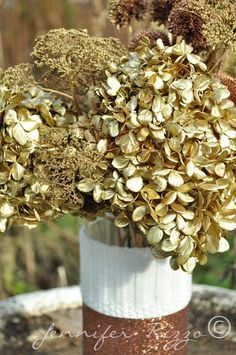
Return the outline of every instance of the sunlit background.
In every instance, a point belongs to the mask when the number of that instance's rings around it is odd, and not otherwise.
[[[51,222],[32,230],[13,228],[6,233],[0,236],[0,299],[12,295],[35,290],[75,284],[79,283],[79,258],[78,229],[82,222],[80,219],[70,216],[66,216],[59,220]],[[46,32],[52,28],[87,28],[90,34],[98,36],[112,35],[120,37],[124,41],[128,40],[125,29],[120,33],[110,25],[106,15],[106,0],[0,0],[0,67],[5,68],[20,63],[30,61],[30,52],[36,36]],[[236,268],[235,264],[236,246],[231,235],[230,237],[231,249],[228,253],[211,257],[207,266],[197,268],[194,277],[195,282],[203,283],[236,289]]]

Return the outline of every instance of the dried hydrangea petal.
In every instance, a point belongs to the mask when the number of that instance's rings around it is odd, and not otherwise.
[[[145,215],[147,210],[146,206],[138,206],[140,207],[136,207],[132,214],[132,218],[134,222],[137,222],[142,220]]]
[[[182,176],[176,171],[172,171],[169,175],[168,179],[168,183],[172,186],[175,187],[179,187],[183,185],[184,184],[184,180]]]
[[[6,219],[13,215],[15,211],[13,206],[9,203],[6,201],[0,204],[0,215],[2,218],[6,218]]]
[[[162,239],[164,235],[163,231],[157,226],[155,226],[151,228],[148,233],[147,236],[148,241],[152,244],[156,244],[160,242]]]
[[[138,192],[142,189],[143,185],[143,180],[141,176],[136,176],[134,177],[133,177],[127,180],[126,184],[128,189],[133,192]]]
[[[116,217],[115,221],[115,225],[118,227],[122,227],[120,228],[128,226],[130,221],[129,220],[125,214],[123,213],[120,214],[120,215]]]

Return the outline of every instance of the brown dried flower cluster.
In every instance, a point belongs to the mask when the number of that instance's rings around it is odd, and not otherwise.
[[[112,65],[106,83],[96,89],[96,94],[101,103],[91,113],[91,123],[102,138],[98,143],[106,152],[105,157],[111,161],[104,183],[97,184],[93,190],[94,200],[99,203],[105,200],[110,202],[113,213],[117,215],[116,225],[123,228],[133,222],[137,224],[152,246],[154,253],[160,257],[172,256],[171,263],[174,268],[181,267],[190,273],[198,260],[202,265],[207,261],[206,253],[222,252],[229,248],[225,236],[228,231],[236,228],[236,179],[235,174],[236,140],[236,109],[233,102],[229,100],[230,93],[226,87],[208,75],[206,66],[197,55],[193,54],[193,48],[184,42],[170,47],[164,46],[162,41],[158,39],[156,47],[151,46],[150,41],[146,38],[141,46],[118,66]]]
[[[151,19],[154,21],[164,22],[165,23],[168,19],[168,17],[171,11],[173,6],[179,0],[151,0],[150,3],[149,10],[151,15]]]
[[[200,14],[192,10],[189,6],[187,0],[182,0],[175,3],[169,15],[168,20],[167,26],[170,32],[175,36],[182,36],[186,41],[188,43],[192,44],[196,51],[201,51],[207,49],[208,45],[208,37],[204,36],[203,29],[204,21]]]
[[[35,87],[23,93],[14,94],[4,86],[0,86],[0,120],[1,124],[0,135],[1,146],[0,175],[0,231],[4,232],[6,227],[14,223],[30,227],[34,227],[41,221],[54,218],[63,213],[78,212],[84,207],[83,215],[88,211],[92,216],[98,208],[88,194],[85,204],[83,195],[76,186],[86,177],[87,181],[102,181],[101,168],[105,169],[106,165],[101,163],[101,159],[94,143],[89,143],[89,135],[85,128],[83,132],[76,124],[77,117],[61,100]]]
[[[132,19],[135,19],[139,21],[144,19],[147,9],[147,0],[110,0],[108,4],[109,17],[111,22],[119,27],[125,26],[129,25]]]

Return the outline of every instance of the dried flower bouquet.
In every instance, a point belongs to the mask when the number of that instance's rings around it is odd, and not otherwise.
[[[124,242],[138,246],[149,245],[157,257],[171,257],[171,266],[191,273],[197,262],[204,265],[207,261],[207,253],[225,252],[229,247],[226,237],[228,232],[236,229],[236,83],[235,79],[236,19],[235,2],[230,0],[219,1],[200,0],[197,5],[191,1],[162,0],[138,1],[114,0],[109,2],[109,16],[114,25],[132,27],[135,21],[145,21],[147,28],[134,35],[128,49],[116,38],[96,38],[81,30],[53,30],[37,39],[32,52],[33,65],[23,64],[1,72],[0,100],[1,142],[0,181],[1,186],[0,205],[0,229],[2,233],[12,223],[34,227],[41,221],[57,217],[65,212],[92,218],[112,212],[117,226],[127,229],[129,237]]]

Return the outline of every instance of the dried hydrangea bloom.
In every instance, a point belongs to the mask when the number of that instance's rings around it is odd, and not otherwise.
[[[193,270],[198,260],[202,265],[207,261],[206,253],[224,252],[229,247],[225,237],[228,231],[236,228],[236,200],[235,193],[236,181],[234,168],[236,155],[236,109],[233,102],[229,100],[230,93],[226,87],[208,75],[206,66],[198,55],[193,54],[193,48],[183,41],[171,47],[165,46],[161,40],[157,41],[156,47],[152,47],[148,39],[144,39],[143,44],[139,47],[118,65],[112,65],[106,82],[95,90],[99,100],[91,114],[91,122],[106,142],[106,158],[110,160],[107,177],[103,183],[97,184],[93,191],[94,200],[98,202],[105,200],[109,202],[113,211],[117,215],[116,226],[123,227],[135,222],[147,238],[155,254],[161,257],[171,256],[171,264],[174,269],[180,267],[189,272]]]
[[[140,41],[145,37],[146,37],[150,40],[151,44],[155,45],[156,44],[156,40],[160,38],[166,46],[167,44],[168,46],[169,42],[167,35],[163,32],[157,30],[151,29],[147,29],[138,32],[133,36],[129,49],[131,51],[135,50],[139,45]]]
[[[38,220],[53,216],[57,211],[53,210],[46,200],[41,197],[45,196],[48,186],[45,184],[38,184],[36,176],[33,174],[32,157],[39,142],[40,138],[40,130],[44,123],[51,125],[55,125],[55,118],[52,112],[57,113],[59,117],[64,114],[65,109],[60,101],[52,100],[50,96],[34,88],[23,94],[19,93],[14,95],[5,87],[1,85],[0,90],[1,105],[0,109],[1,125],[0,135],[1,139],[1,147],[0,182],[2,187],[0,195],[0,231],[4,232],[7,225],[9,225],[13,220],[17,220],[19,224],[24,224],[29,226],[37,224]]]
[[[150,3],[149,7],[149,11],[151,15],[151,19],[154,21],[166,22],[170,13],[171,10],[174,4],[177,0],[151,0]]]
[[[100,156],[96,149],[96,144],[89,144],[89,136],[86,131],[80,132],[74,125],[77,119],[72,110],[59,99],[48,93],[34,87],[23,93],[14,94],[4,86],[0,86],[0,141],[1,145],[0,178],[1,191],[0,196],[0,232],[4,232],[6,228],[13,222],[30,227],[34,227],[41,221],[55,218],[63,212],[79,212],[84,205],[83,195],[77,188],[77,184],[83,181],[84,177],[103,181],[95,173],[101,169],[97,168]],[[67,176],[72,176],[75,163],[77,166],[77,178],[73,192],[71,188],[72,184],[67,187],[68,196],[61,195],[57,202],[52,198],[52,194],[66,192],[61,188],[66,182],[63,174],[67,168]],[[74,154],[73,147],[80,144],[82,134],[85,136],[83,146],[77,155]],[[86,170],[84,160],[88,158],[88,150],[90,154],[90,167]],[[86,209],[92,212],[92,208],[97,208],[94,202]],[[88,171],[94,169],[90,177]],[[80,161],[77,157],[80,152]],[[82,172],[78,176],[78,171]],[[54,177],[51,181],[49,177]],[[73,126],[73,135],[71,131]],[[92,200],[88,195],[88,199]]]
[[[119,27],[125,26],[129,25],[132,19],[141,20],[143,20],[145,16],[147,8],[147,1],[145,0],[110,0],[108,4],[109,18],[111,22]]]
[[[236,106],[236,80],[230,76],[223,73],[221,73],[217,75],[217,76],[223,84],[227,87],[230,92],[230,98],[235,104]]]
[[[192,45],[196,51],[201,51],[207,49],[209,45],[207,39],[209,38],[204,35],[203,30],[204,21],[202,17],[197,13],[191,10],[188,4],[188,0],[181,0],[174,5],[169,15],[168,20],[167,26],[170,32],[175,36],[182,36],[186,42]]]

